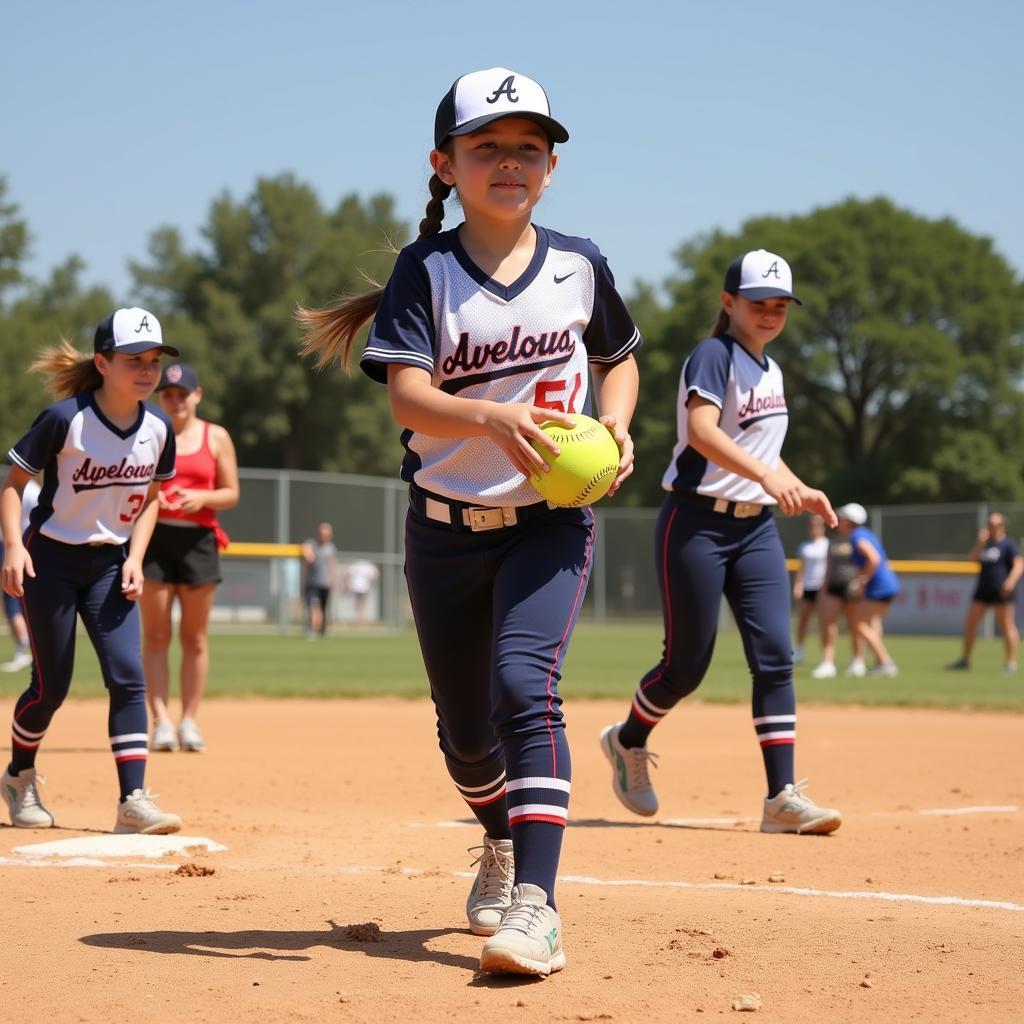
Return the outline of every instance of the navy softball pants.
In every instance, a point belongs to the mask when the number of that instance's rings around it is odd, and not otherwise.
[[[591,510],[555,509],[519,525],[487,532],[459,532],[410,512],[407,519],[405,572],[419,641],[437,715],[439,741],[452,781],[489,836],[513,839],[516,882],[528,882],[544,888],[551,904],[570,791],[571,765],[558,689],[562,663],[585,593],[591,568],[594,522]]]
[[[773,515],[768,510],[758,517],[735,519],[670,494],[660,510],[656,534],[657,571],[661,590],[665,635],[662,659],[639,682],[622,742],[640,746],[652,728],[681,700],[699,686],[709,667],[715,645],[721,596],[726,597],[738,627],[753,681],[752,708],[755,729],[762,751],[771,796],[793,781],[793,751],[796,721],[790,633],[790,588],[783,550]]]
[[[54,541],[33,531],[26,540],[36,575],[24,579],[23,606],[32,646],[33,664],[30,685],[16,703],[12,726],[12,772],[34,766],[37,752],[53,717],[69,692],[73,673],[76,639],[76,618],[80,615],[97,654],[109,697],[108,734],[117,769],[122,800],[136,788],[143,788],[147,754],[147,718],[144,677],[141,660],[139,612],[137,604],[121,595],[121,573],[127,551],[120,545],[72,545]]]

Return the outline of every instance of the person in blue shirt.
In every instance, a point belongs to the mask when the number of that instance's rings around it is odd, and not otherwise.
[[[856,629],[861,638],[874,654],[877,663],[866,674],[873,677],[895,677],[899,669],[892,659],[883,639],[883,623],[892,601],[900,591],[899,580],[889,565],[888,558],[880,540],[866,525],[868,512],[859,503],[848,503],[837,510],[840,532],[848,536],[852,547],[852,559],[858,571],[857,587],[862,598],[857,606]]]
[[[997,511],[988,516],[988,525],[979,532],[978,539],[969,556],[971,560],[980,562],[979,576],[964,626],[963,648],[961,658],[947,667],[953,670],[966,670],[970,668],[970,660],[979,623],[989,609],[993,608],[999,629],[1003,636],[1006,653],[1004,673],[1009,674],[1016,672],[1019,635],[1015,620],[1015,592],[1024,569],[1024,561],[1015,542],[1007,536],[1004,516]]]

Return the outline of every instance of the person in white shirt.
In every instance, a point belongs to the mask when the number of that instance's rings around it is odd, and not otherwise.
[[[805,659],[804,646],[809,623],[813,614],[817,613],[819,627],[822,631],[822,646],[826,643],[817,595],[824,584],[829,544],[826,534],[824,521],[820,515],[811,515],[809,522],[809,537],[799,545],[797,555],[800,564],[795,575],[792,594],[795,601],[799,602],[793,663],[802,663]]]

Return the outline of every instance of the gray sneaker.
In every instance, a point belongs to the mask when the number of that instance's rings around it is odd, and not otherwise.
[[[12,776],[5,768],[0,785],[0,790],[7,805],[12,825],[23,828],[51,828],[54,824],[54,818],[41,802],[38,791],[38,785],[45,782],[34,767],[24,769]]]
[[[135,789],[124,801],[118,803],[116,823],[113,832],[117,834],[150,834],[161,835],[175,833],[181,830],[181,819],[175,814],[162,812],[154,802],[155,795],[148,789]]]
[[[559,914],[546,904],[547,896],[543,889],[528,883],[522,883],[512,888],[511,903],[495,933],[484,942],[480,959],[480,970],[488,973],[533,975],[545,977],[564,968],[566,960],[561,941],[561,927]]]
[[[650,781],[648,764],[657,765],[657,756],[644,748],[625,748],[618,740],[622,722],[603,729],[600,738],[601,748],[613,769],[613,789],[620,802],[633,813],[643,816],[654,816],[658,809],[658,800]]]
[[[195,721],[189,718],[182,718],[178,728],[178,739],[181,750],[192,752],[202,752],[205,748],[203,737]]]
[[[493,839],[485,834],[483,846],[471,848],[469,852],[477,855],[478,872],[467,900],[466,910],[471,932],[476,935],[491,936],[497,930],[504,912],[509,908],[514,877],[513,845],[511,839]]]
[[[868,671],[867,675],[871,678],[893,678],[898,676],[898,667],[893,661],[886,661],[878,664]]]
[[[764,800],[763,817],[760,830],[767,833],[821,834],[831,833],[840,827],[843,818],[838,810],[819,807],[802,792],[808,781],[804,779],[794,784],[787,784],[782,791],[773,798]]]
[[[173,724],[169,719],[162,719],[155,725],[150,746],[151,751],[173,751],[177,749],[178,745],[177,733]]]

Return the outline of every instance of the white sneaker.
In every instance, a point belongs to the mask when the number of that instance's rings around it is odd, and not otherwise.
[[[169,719],[161,719],[154,727],[150,750],[155,751],[173,751],[177,749],[178,745],[177,733],[173,724]]]
[[[485,834],[483,846],[471,848],[469,853],[479,853],[474,863],[480,865],[467,901],[466,910],[471,932],[476,935],[489,936],[495,933],[505,911],[511,906],[511,894],[514,878],[513,844],[511,839],[493,839]]]
[[[899,671],[897,665],[890,661],[880,663],[872,668],[867,674],[870,678],[889,678],[896,677]]]
[[[1016,662],[1007,662],[1002,669],[1002,675],[1012,675],[1016,674],[1018,670],[1018,666]]]
[[[15,672],[31,666],[33,662],[33,658],[30,651],[23,648],[18,648],[10,659],[0,665],[0,669],[4,672]]]
[[[0,790],[7,805],[12,825],[23,828],[48,828],[54,826],[54,818],[41,802],[37,787],[45,781],[35,768],[25,768],[14,776],[5,768],[0,783]]]
[[[117,834],[152,834],[161,835],[175,833],[181,830],[181,818],[174,814],[162,812],[154,802],[155,795],[148,789],[135,789],[124,801],[118,803],[116,823],[113,832]]]
[[[793,664],[802,664],[805,660],[805,653],[803,647],[798,647],[793,650]]]
[[[561,941],[560,915],[546,904],[547,895],[540,887],[527,883],[521,883],[513,888],[511,895],[512,902],[496,931],[483,945],[480,960],[480,970],[489,973],[534,975],[544,977],[563,968],[566,960]]]
[[[657,756],[644,748],[627,748],[621,745],[618,738],[623,723],[618,723],[604,729],[600,736],[601,748],[613,769],[612,779],[614,792],[622,804],[633,813],[643,816],[654,816],[658,809],[658,800],[649,778],[648,763],[657,765]]]
[[[810,674],[813,679],[823,679],[832,678],[837,675],[837,670],[834,663],[830,661],[826,661],[821,663],[812,670]]]
[[[203,737],[195,721],[189,718],[182,718],[178,728],[178,739],[181,750],[192,752],[202,752],[205,748]]]
[[[782,791],[773,798],[764,800],[763,815],[760,831],[768,833],[821,834],[831,833],[840,827],[842,820],[839,810],[819,807],[802,792],[808,780],[804,779],[794,784],[787,784]]]
[[[859,658],[853,660],[845,670],[844,674],[849,677],[861,678],[867,676],[867,669],[864,660]]]

